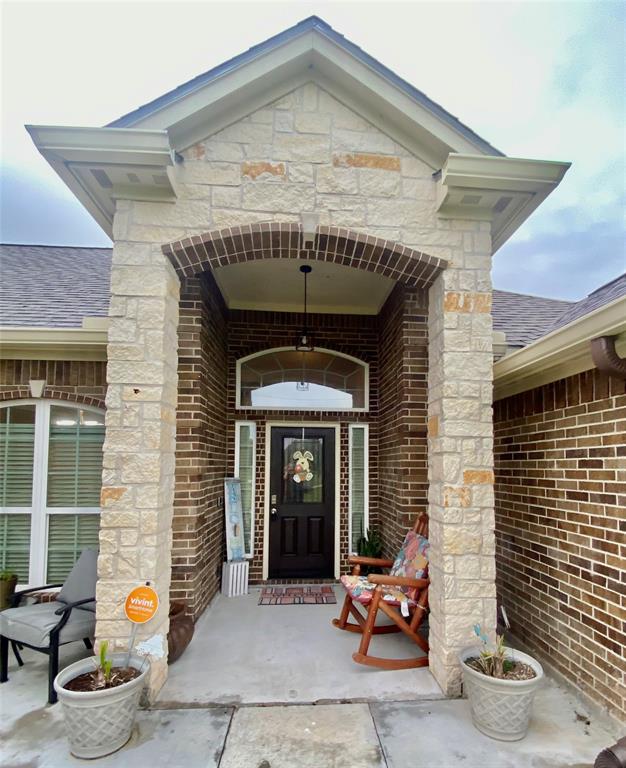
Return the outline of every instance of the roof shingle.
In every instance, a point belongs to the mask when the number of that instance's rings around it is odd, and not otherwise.
[[[77,327],[81,327],[83,317],[106,317],[108,313],[110,289],[111,249],[103,248],[68,247],[29,245],[4,245],[0,246],[0,326]]]

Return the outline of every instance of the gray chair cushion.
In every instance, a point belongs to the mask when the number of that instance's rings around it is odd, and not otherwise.
[[[16,641],[37,647],[48,647],[50,638],[49,633],[63,617],[55,615],[55,611],[65,604],[55,601],[54,602],[34,604],[5,610],[0,613],[0,635]],[[95,615],[93,611],[87,611],[76,608],[71,611],[70,618],[61,631],[59,643],[67,643],[85,638],[92,638],[95,630]]]
[[[95,596],[97,576],[97,565],[98,551],[91,549],[84,549],[69,574],[57,598],[61,603],[72,603]],[[95,602],[84,606],[85,610],[95,611]]]

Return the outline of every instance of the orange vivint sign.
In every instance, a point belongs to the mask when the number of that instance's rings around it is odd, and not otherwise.
[[[132,622],[138,624],[143,624],[153,618],[158,608],[158,596],[155,590],[148,586],[143,585],[134,588],[128,595],[125,602],[125,613],[127,618]]]

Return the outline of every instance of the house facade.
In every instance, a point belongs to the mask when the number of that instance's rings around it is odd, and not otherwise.
[[[494,513],[492,255],[560,181],[568,164],[508,158],[318,19],[312,18],[103,128],[28,127],[38,148],[113,240],[108,318],[24,333],[14,321],[2,336],[10,352],[3,362],[2,397],[47,447],[47,495],[38,502],[47,523],[39,523],[42,558],[46,528],[58,515],[50,499],[55,474],[50,451],[56,428],[102,437],[101,504],[93,503],[93,482],[80,497],[78,476],[73,477],[74,503],[58,507],[77,518],[99,513],[99,578],[97,594],[97,636],[123,648],[129,640],[122,599],[136,582],[151,581],[160,596],[160,611],[143,632],[153,648],[151,690],[156,693],[165,679],[169,597],[183,599],[196,617],[217,593],[224,554],[224,477],[242,479],[245,547],[252,581],[333,579],[346,570],[346,559],[369,526],[380,530],[387,553],[392,554],[418,513],[427,510],[430,521],[430,669],[448,695],[461,691],[456,651],[472,641],[473,625],[496,626],[496,546]],[[72,401],[81,416],[51,415],[59,400]],[[92,528],[74,523],[75,548],[90,539]]]

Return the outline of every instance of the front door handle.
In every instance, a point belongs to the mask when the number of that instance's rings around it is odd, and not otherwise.
[[[278,514],[278,511],[276,507],[272,506],[270,510],[272,519],[276,518]]]

